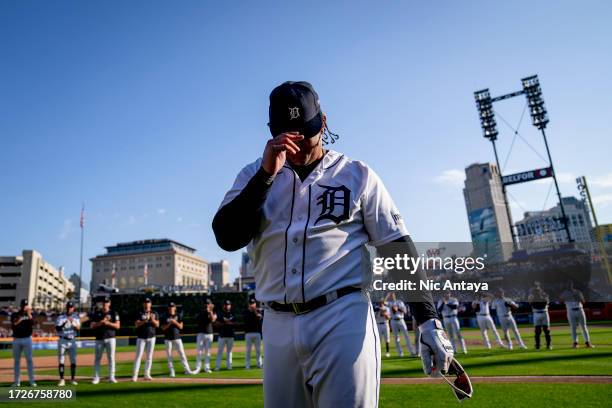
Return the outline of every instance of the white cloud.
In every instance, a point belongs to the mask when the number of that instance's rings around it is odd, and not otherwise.
[[[608,173],[608,174],[603,176],[590,178],[587,179],[587,183],[590,185],[603,188],[607,188],[612,187],[612,173]]]
[[[435,182],[446,185],[451,186],[462,186],[465,179],[465,175],[464,171],[456,169],[452,169],[448,170],[445,170],[440,174],[434,178]]]
[[[162,208],[158,208],[160,209],[157,209],[157,214],[162,215],[164,215],[166,213],[166,209]]]
[[[610,205],[612,205],[612,194],[600,194],[602,195],[597,195],[593,196],[593,203],[595,207],[599,206],[600,207],[606,207]]]
[[[58,236],[59,239],[62,240],[66,239],[75,229],[72,223],[72,219],[65,219],[63,223],[62,227]]]

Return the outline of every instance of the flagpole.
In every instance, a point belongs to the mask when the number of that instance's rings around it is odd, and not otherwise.
[[[82,312],[81,291],[82,293],[82,280],[83,258],[83,254],[84,232],[84,204],[83,202],[80,220],[81,233],[80,248],[80,257],[79,280],[79,286],[77,294],[79,308]]]

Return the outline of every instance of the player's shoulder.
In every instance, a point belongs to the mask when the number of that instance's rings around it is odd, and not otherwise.
[[[328,150],[326,159],[327,163],[326,170],[330,170],[336,168],[344,170],[350,170],[356,173],[360,173],[364,174],[373,173],[372,168],[368,164],[361,160],[353,158],[345,154],[332,150]]]
[[[250,178],[258,171],[261,166],[262,162],[262,158],[260,157],[255,160],[243,166],[239,173],[239,175],[241,175]]]

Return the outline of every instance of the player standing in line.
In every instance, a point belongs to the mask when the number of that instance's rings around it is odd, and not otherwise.
[[[388,296],[387,306],[390,310],[391,321],[391,327],[393,334],[397,353],[402,358],[404,354],[403,349],[401,344],[400,335],[402,335],[406,344],[406,347],[409,353],[412,357],[416,356],[412,343],[410,339],[405,319],[407,311],[406,305],[403,301],[396,298],[396,294],[392,292]]]
[[[467,350],[464,338],[462,337],[458,315],[460,305],[457,298],[451,296],[451,292],[446,292],[443,297],[443,299],[439,301],[437,307],[438,311],[443,317],[444,326],[450,338],[455,353],[457,353],[457,349],[456,345],[457,339],[460,343],[463,354],[467,354]]]
[[[33,321],[32,312],[27,299],[23,299],[20,303],[20,311],[11,314],[10,318],[13,335],[12,351],[14,362],[14,381],[13,386],[18,387],[21,385],[20,378],[21,357],[22,351],[25,356],[30,384],[33,388],[37,385],[35,381],[33,360],[32,355],[32,338],[34,319]]]
[[[483,295],[479,301],[473,301],[472,306],[476,313],[477,321],[483,340],[484,344],[487,349],[491,349],[491,345],[488,336],[488,330],[491,330],[494,336],[496,341],[500,347],[504,348],[506,347],[500,337],[490,313],[490,304],[492,297],[488,295]]]
[[[176,312],[176,306],[174,302],[170,302],[168,306],[168,310],[162,326],[162,330],[164,334],[168,365],[171,379],[175,377],[175,373],[172,354],[173,349],[177,350],[185,374],[190,375],[195,374],[191,370],[185,353],[183,343],[179,333],[184,327],[182,316]]]
[[[261,346],[262,334],[262,326],[263,314],[257,309],[257,302],[255,299],[251,299],[247,310],[244,315],[245,327],[246,357],[245,368],[250,370],[251,350],[251,344],[254,347],[256,355],[256,363],[258,368],[262,368]]]
[[[235,251],[247,245],[250,258],[253,262],[256,285],[256,297],[267,306],[263,326],[265,363],[264,370],[264,403],[267,408],[321,406],[377,406],[380,377],[380,347],[373,309],[366,289],[372,276],[363,274],[362,259],[365,244],[370,243],[382,257],[419,256],[401,216],[379,177],[365,164],[331,150],[324,150],[322,142],[334,141],[338,137],[329,131],[315,91],[308,82],[285,82],[270,93],[269,126],[272,137],[266,144],[262,158],[244,167],[225,196],[213,221],[213,228],[218,243],[224,250]],[[424,372],[429,375],[447,371],[453,356],[452,348],[437,317],[430,292],[412,292],[410,306],[420,326]],[[423,270],[411,271],[414,275],[393,269],[387,271],[415,281],[427,279]]]
[[[523,350],[527,348],[522,339],[517,327],[516,322],[512,314],[512,309],[518,309],[518,305],[510,299],[504,296],[504,291],[501,287],[496,290],[496,298],[491,303],[491,308],[496,310],[499,321],[509,350],[513,350],[513,346],[509,331],[512,330],[515,339]]]
[[[116,312],[110,309],[111,301],[109,297],[104,298],[101,310],[94,311],[89,317],[91,323],[91,327],[95,333],[95,345],[94,374],[92,384],[98,384],[100,381],[100,365],[102,356],[105,350],[109,367],[109,383],[117,383],[115,372],[116,330],[120,329],[120,317]]]
[[[389,321],[391,317],[388,308],[386,307],[384,299],[381,299],[378,304],[379,305],[374,306],[374,312],[376,317],[376,321],[380,339],[385,342],[386,352],[385,356],[390,358],[390,352],[389,348],[390,340],[390,334]]]
[[[567,314],[567,318],[571,329],[571,333],[573,344],[573,348],[578,348],[578,343],[577,326],[580,325],[586,348],[591,348],[593,347],[591,343],[588,329],[586,323],[586,317],[583,306],[585,299],[581,291],[575,288],[573,281],[569,281],[568,288],[561,295],[561,301],[565,303]]]
[[[535,329],[535,348],[540,350],[541,338],[541,332],[544,331],[545,340],[547,349],[552,349],[550,332],[549,328],[550,324],[550,320],[548,310],[549,298],[547,294],[543,291],[538,282],[537,281],[528,299],[533,311],[533,322]]]
[[[152,300],[146,297],[143,304],[143,310],[136,316],[135,325],[137,337],[136,352],[133,368],[132,377],[132,381],[137,382],[143,353],[146,351],[144,369],[144,379],[148,381],[152,380],[151,371],[156,340],[156,329],[160,326],[158,313],[152,310]]]
[[[206,299],[204,306],[204,310],[200,312],[197,318],[197,335],[196,343],[197,350],[196,367],[193,374],[197,374],[201,371],[202,365],[202,353],[205,357],[204,371],[211,374],[210,365],[210,352],[213,342],[213,323],[217,321],[217,316],[214,312],[214,304],[210,299]]]
[[[228,370],[232,370],[232,351],[235,334],[235,317],[231,311],[232,306],[230,300],[225,300],[222,312],[218,317],[217,321],[219,328],[218,349],[216,358],[215,371],[220,371],[221,363],[224,347],[226,350],[226,366]]]
[[[58,337],[58,356],[60,380],[57,386],[65,386],[64,372],[65,370],[65,355],[67,350],[69,352],[71,377],[71,385],[77,385],[76,376],[76,367],[77,349],[76,338],[77,332],[80,328],[81,324],[79,314],[75,312],[75,306],[70,300],[66,305],[66,313],[60,315],[56,321],[56,329]]]

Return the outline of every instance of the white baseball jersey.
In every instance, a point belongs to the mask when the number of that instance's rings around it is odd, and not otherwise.
[[[478,315],[489,315],[490,313],[489,306],[489,302],[487,301],[478,301],[479,307]]]
[[[76,338],[76,332],[80,326],[80,319],[78,313],[74,313],[70,316],[73,318],[72,322],[68,320],[68,317],[65,313],[59,316],[56,321],[57,332],[58,336],[70,339]]]
[[[491,304],[491,308],[496,309],[497,313],[498,316],[509,315],[511,315],[511,311],[510,307],[505,304],[507,303],[513,306],[514,307],[518,307],[518,305],[513,301],[507,298],[495,298],[492,302]]]
[[[364,244],[379,245],[387,243],[408,234],[400,214],[379,177],[364,163],[350,159],[330,149],[322,160],[303,182],[291,167],[287,164],[278,172],[265,200],[259,232],[248,245],[247,249],[253,264],[256,283],[256,296],[260,301],[295,302],[304,302],[346,286],[366,286],[371,278],[362,268],[362,253]],[[261,166],[261,158],[247,166],[239,173],[232,188],[226,194],[221,206],[230,202],[238,195]]]
[[[456,317],[458,314],[459,301],[455,298],[450,298],[445,304],[444,301],[440,300],[438,304],[438,308],[439,310],[441,306],[442,308],[442,313],[443,317]],[[454,308],[453,308],[449,306],[454,306]]]
[[[402,300],[398,300],[394,301],[390,300],[387,304],[392,319],[401,319],[403,320],[405,315],[407,312],[407,308],[405,304]],[[393,313],[393,306],[397,306],[397,311]]]
[[[583,298],[582,292],[578,290],[566,290],[561,295],[568,310],[573,309],[582,309],[583,305],[581,301]]]
[[[389,309],[385,306],[384,305],[382,306],[378,306],[374,308],[376,319],[377,324],[382,324],[387,323],[390,317],[390,313]],[[387,317],[385,317],[385,312],[387,312]]]

